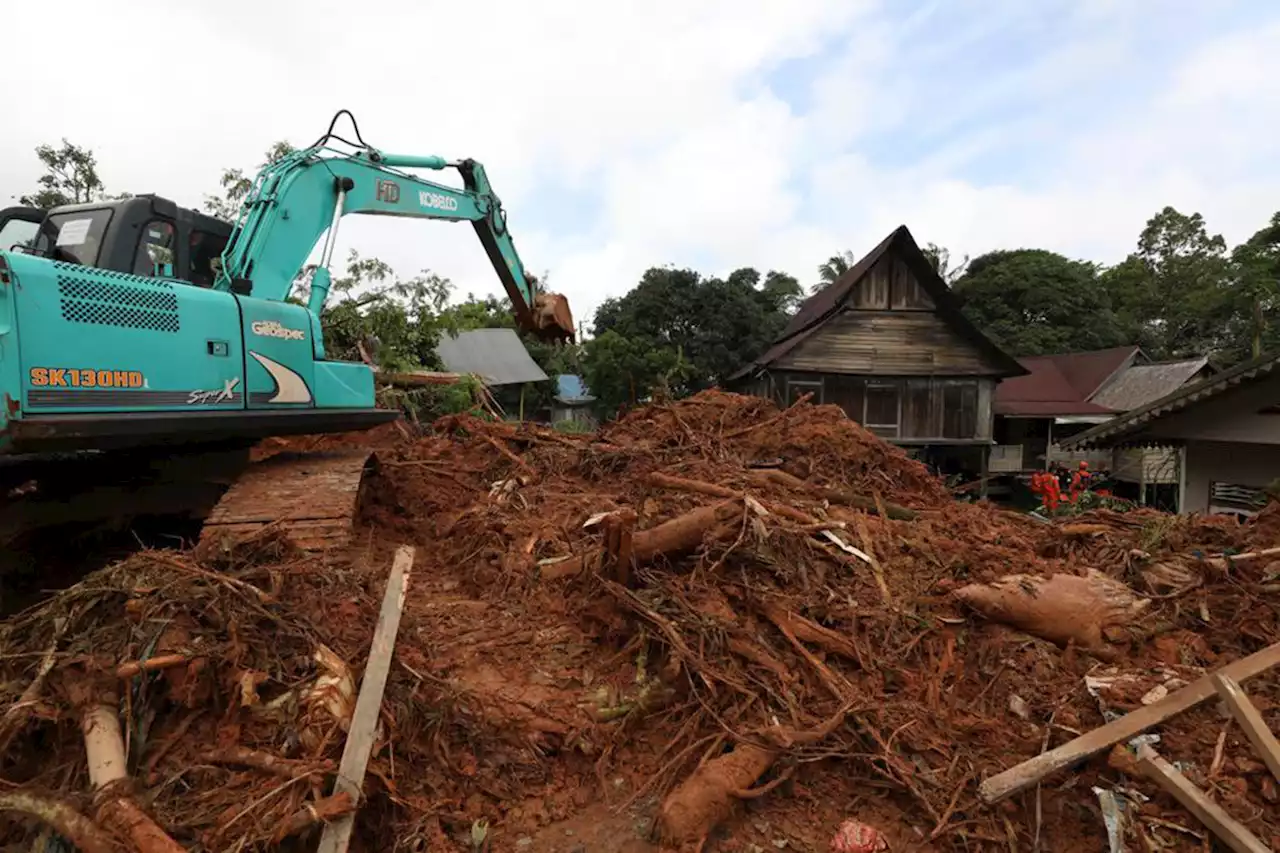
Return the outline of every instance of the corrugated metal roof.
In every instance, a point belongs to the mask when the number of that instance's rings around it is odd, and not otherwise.
[[[556,400],[567,404],[592,402],[596,399],[589,391],[581,377],[573,374],[560,374],[556,376],[557,388]]]
[[[1118,411],[1129,411],[1141,407],[1178,389],[1208,364],[1207,356],[1179,361],[1133,365],[1091,398],[1091,402]]]
[[[545,381],[550,378],[533,360],[514,330],[506,328],[470,330],[454,336],[447,333],[442,335],[436,352],[448,370],[453,372],[475,374],[488,385],[495,386]]]
[[[1152,422],[1172,414],[1209,401],[1228,391],[1269,377],[1280,363],[1280,351],[1242,364],[1218,374],[1178,389],[1156,400],[1061,442],[1065,449],[1113,446],[1142,439],[1140,435]]]
[[[1038,417],[1055,415],[1102,414],[1117,411],[1093,396],[1100,386],[1128,365],[1139,351],[1135,345],[1093,351],[1026,357],[1018,360],[1030,374],[1004,380],[996,388],[993,403],[995,413],[1007,416]]]

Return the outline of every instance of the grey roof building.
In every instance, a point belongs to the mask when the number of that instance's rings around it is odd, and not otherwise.
[[[533,360],[515,331],[508,328],[492,328],[462,332],[456,335],[442,334],[436,353],[450,372],[478,375],[488,386],[501,386],[546,381],[550,378]]]

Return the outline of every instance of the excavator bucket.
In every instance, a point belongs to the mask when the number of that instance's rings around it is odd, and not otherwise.
[[[533,333],[542,339],[563,342],[573,342],[576,337],[574,321],[567,298],[558,293],[540,292],[535,297],[532,311],[534,324]]]

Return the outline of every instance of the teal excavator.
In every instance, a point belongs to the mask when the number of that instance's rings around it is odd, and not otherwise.
[[[256,177],[233,225],[151,195],[37,211],[22,207],[0,211],[0,415],[0,550],[37,528],[87,522],[119,524],[139,515],[195,514],[210,529],[241,531],[285,521],[305,547],[337,545],[350,531],[359,484],[372,456],[366,449],[332,454],[280,454],[251,464],[250,449],[265,437],[363,430],[395,420],[399,412],[376,406],[374,367],[328,358],[321,327],[339,224],[347,213],[470,222],[505,288],[520,329],[550,341],[573,340],[573,319],[563,296],[539,291],[526,274],[507,228],[506,215],[479,162],[384,153],[364,143],[353,116],[343,109],[318,141],[265,167]],[[323,242],[305,306],[286,300],[321,237]],[[461,173],[462,189],[428,181],[406,170],[452,168]],[[355,143],[333,132],[344,113],[351,120]]]

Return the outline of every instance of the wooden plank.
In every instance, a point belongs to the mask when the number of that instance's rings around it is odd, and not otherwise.
[[[1280,781],[1280,743],[1266,724],[1258,710],[1236,681],[1229,676],[1219,673],[1214,676],[1214,681],[1217,692],[1245,733],[1253,747],[1277,781]]]
[[[1076,765],[1122,741],[1126,741],[1154,726],[1205,701],[1216,694],[1211,674],[1153,704],[1139,709],[984,781],[979,788],[980,797],[989,805],[1035,785],[1051,774]],[[1244,681],[1280,664],[1280,642],[1224,667],[1217,671],[1239,681]]]
[[[1238,853],[1270,853],[1269,847],[1219,806],[1208,799],[1202,792],[1148,745],[1144,744],[1139,750],[1139,769],[1173,797],[1207,827],[1225,844]]]
[[[374,634],[370,655],[366,666],[334,787],[333,794],[348,793],[358,803],[371,752],[398,629],[406,597],[415,550],[412,546],[401,546],[396,552]],[[355,815],[354,811],[326,825],[321,836],[318,853],[345,853],[350,841]]]

